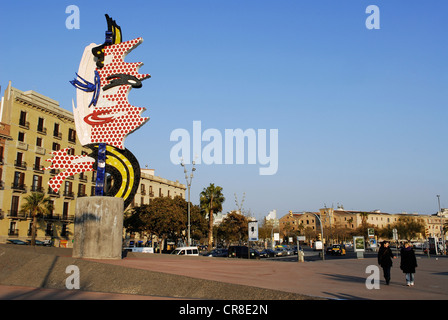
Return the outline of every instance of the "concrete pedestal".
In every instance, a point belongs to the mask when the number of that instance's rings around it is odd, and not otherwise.
[[[114,197],[109,197],[97,196],[95,197],[88,197],[78,198],[76,202],[76,208],[74,224],[74,240],[72,257],[77,258],[104,259],[122,259],[122,242],[123,222],[124,202],[122,198]]]

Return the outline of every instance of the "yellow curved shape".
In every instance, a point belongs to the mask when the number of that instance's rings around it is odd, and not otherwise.
[[[106,146],[106,150],[112,154],[121,161],[121,162],[114,158],[107,158],[106,163],[111,165],[115,167],[122,175],[123,179],[122,184],[119,191],[115,197],[121,197],[125,190],[126,183],[128,178],[129,178],[129,187],[126,192],[123,198],[126,199],[128,198],[133,188],[135,174],[134,173],[133,167],[129,160],[119,152],[118,152],[111,146]],[[129,172],[129,176],[126,173],[126,167],[122,164],[125,164]]]

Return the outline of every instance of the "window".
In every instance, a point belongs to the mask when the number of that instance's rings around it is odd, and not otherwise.
[[[12,196],[11,207],[11,216],[17,216],[19,208],[19,196]]]
[[[23,142],[24,142],[25,138],[25,133],[23,132],[19,132],[18,135],[18,141]]]
[[[53,135],[56,137],[58,137],[59,133],[59,125],[60,124],[56,123],[54,125],[54,130]]]
[[[66,220],[68,218],[69,210],[69,202],[64,202],[63,207],[63,220]]]
[[[60,144],[53,142],[52,149],[53,151],[57,151],[60,150]]]
[[[20,113],[19,124],[21,126],[26,126],[26,121],[27,113],[25,111],[21,111]]]
[[[44,128],[44,118],[39,117],[38,120],[38,122],[37,131],[41,133],[46,133],[46,128]]]
[[[42,187],[42,177],[38,175],[33,175],[32,190],[34,192],[43,192]]]
[[[36,146],[41,147],[42,147],[42,138],[38,137],[36,139]]]
[[[8,235],[13,235],[17,236],[18,234],[18,229],[16,229],[17,225],[18,224],[14,221],[11,221],[10,223],[10,227],[8,231]]]
[[[72,182],[68,181],[65,181],[64,190],[64,196],[69,197],[73,197],[72,186]]]
[[[43,166],[41,166],[41,158],[39,157],[35,157],[35,159],[34,170],[39,171],[43,170]]]
[[[85,185],[83,184],[79,184],[78,187],[78,197],[82,197],[86,196],[85,189]]]
[[[16,171],[14,174],[13,188],[16,189],[20,189],[24,188],[24,180],[25,174],[21,172]]]
[[[45,235],[48,236],[53,236],[53,225],[52,223],[48,223],[45,231]]]
[[[70,128],[69,127],[68,136],[68,140],[73,143],[76,143],[76,131],[74,129]]]

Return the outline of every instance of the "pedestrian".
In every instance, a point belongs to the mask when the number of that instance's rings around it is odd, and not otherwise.
[[[412,246],[410,242],[406,242],[401,250],[401,260],[400,269],[405,273],[406,281],[406,285],[409,286],[413,286],[414,284],[414,275],[416,271],[417,263],[415,253]]]
[[[378,252],[378,264],[382,267],[383,271],[383,274],[387,285],[389,285],[390,279],[391,278],[390,271],[393,264],[392,259],[395,259],[396,257],[393,253],[389,246],[389,241],[383,241]]]

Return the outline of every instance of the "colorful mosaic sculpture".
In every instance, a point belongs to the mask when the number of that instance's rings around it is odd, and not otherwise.
[[[82,145],[92,149],[92,153],[88,156],[74,156],[66,154],[70,148],[53,152],[53,158],[46,160],[52,162],[51,166],[45,169],[60,169],[64,170],[48,182],[50,186],[56,193],[66,177],[83,172],[97,170],[97,177],[95,195],[103,195],[121,197],[125,200],[125,207],[131,202],[139,185],[140,175],[140,168],[138,162],[131,152],[124,147],[124,139],[131,133],[143,125],[149,118],[140,116],[145,108],[131,106],[128,100],[128,94],[132,88],[141,88],[143,80],[150,78],[150,74],[141,74],[137,71],[144,63],[132,63],[124,62],[124,57],[144,41],[140,38],[122,42],[121,28],[106,14],[107,25],[106,40],[102,45],[91,44],[85,48],[75,80],[69,82],[77,88],[76,99],[76,108],[73,102],[73,110],[77,135]],[[112,186],[105,191],[106,179],[113,180]]]

